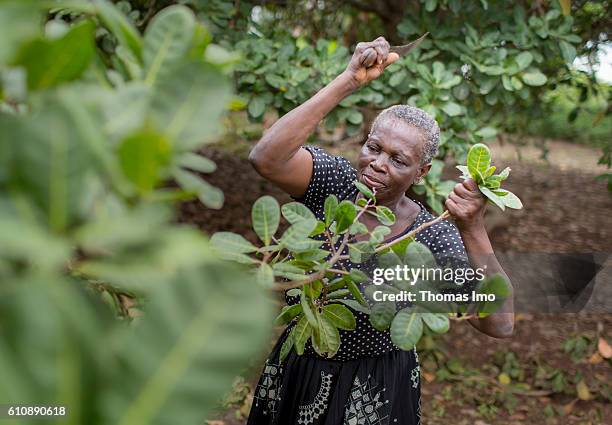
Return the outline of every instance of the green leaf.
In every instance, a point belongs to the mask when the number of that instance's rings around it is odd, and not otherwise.
[[[242,254],[254,252],[258,249],[242,236],[238,234],[229,232],[217,232],[211,237],[210,241],[213,248],[223,254],[229,254],[231,257],[235,254]]]
[[[349,244],[349,254],[351,262],[357,263],[361,263],[368,255],[374,253],[374,248],[372,244],[368,241],[358,242],[353,244]]]
[[[366,225],[359,221],[355,221],[350,227],[349,232],[351,235],[368,233],[368,230]]]
[[[566,41],[562,40],[559,41],[559,45],[564,61],[568,64],[573,64],[575,57],[576,59],[577,52],[575,47],[571,44]]]
[[[530,71],[523,73],[522,78],[523,82],[528,85],[533,86],[540,86],[544,85],[547,81],[547,77],[543,74],[537,69],[531,69]]]
[[[231,92],[229,81],[216,67],[200,62],[183,64],[174,68],[172,73],[165,74],[158,79],[154,87],[154,94],[151,99],[150,115],[149,120],[158,130],[163,132],[174,145],[177,150],[191,151],[205,144],[213,142],[220,129],[219,119],[224,111],[231,97]]]
[[[276,89],[279,89],[286,84],[285,80],[281,77],[277,75],[271,74],[266,74],[265,77],[266,82]]]
[[[456,184],[456,182],[451,180],[447,180],[440,182],[437,186],[435,192],[435,194],[444,197],[442,198],[447,198],[452,191],[453,191]]]
[[[329,256],[330,252],[326,250],[317,248],[317,249],[310,250],[297,253],[295,253],[294,257],[296,260],[309,261],[319,261],[323,260]]]
[[[318,327],[317,319],[316,319],[311,306],[309,299],[303,291],[300,297],[300,303],[303,312],[306,318],[312,327]]]
[[[329,357],[333,357],[337,352],[340,346],[340,336],[338,330],[327,316],[328,315],[321,315],[317,314],[319,321],[318,330],[318,334],[321,341],[321,345],[325,346],[329,354]]]
[[[261,263],[257,270],[257,274],[256,275],[258,284],[265,288],[269,288],[273,286],[274,282],[274,274],[272,268],[266,263]]]
[[[459,100],[463,100],[467,99],[470,93],[470,86],[466,84],[461,84],[459,85],[454,87],[452,91],[453,95]]]
[[[462,82],[462,78],[458,75],[453,75],[453,76],[447,79],[441,83],[436,86],[441,89],[449,89],[460,84]]]
[[[138,59],[142,58],[143,41],[138,31],[126,16],[118,10],[117,6],[106,0],[93,0],[95,7],[95,11],[103,24],[117,39],[120,45],[124,46],[131,51],[134,56]],[[78,5],[77,10],[82,8],[80,3],[71,2],[71,6]]]
[[[203,156],[193,153],[186,153],[181,155],[178,159],[179,165],[182,167],[188,168],[202,173],[213,173],[216,169],[216,164],[211,160]]]
[[[362,123],[363,119],[363,115],[358,111],[351,111],[346,120],[352,124],[358,125]]]
[[[317,219],[302,219],[289,227],[284,233],[280,240],[280,242],[291,250],[298,251],[311,250],[319,247],[324,242],[310,239],[309,236],[317,226]]]
[[[471,176],[478,184],[482,184],[482,176],[478,173],[484,174],[490,166],[491,160],[491,156],[489,148],[485,145],[478,143],[471,147],[467,156],[467,165]]]
[[[388,207],[384,206],[376,206],[376,210],[378,219],[383,225],[388,226],[392,225],[395,221],[396,219],[395,215]]]
[[[404,308],[397,313],[391,324],[390,332],[393,343],[403,350],[412,350],[421,337],[423,331],[423,327],[421,315],[416,312],[416,308]]]
[[[342,200],[336,209],[335,217],[334,218],[336,222],[336,233],[341,233],[348,229],[355,219],[357,214],[356,208],[354,204],[347,200]]]
[[[390,328],[394,316],[396,312],[396,307],[394,302],[388,301],[382,302],[377,302],[371,307],[370,322],[374,328],[380,331],[383,331]]]
[[[519,91],[523,88],[523,84],[521,80],[516,76],[512,76],[510,80],[513,87],[515,91]]]
[[[130,135],[120,143],[118,151],[119,160],[122,170],[125,175],[138,189],[141,194],[149,192],[155,187],[162,177],[161,171],[170,161],[171,147],[166,138],[155,132],[143,131],[138,133]]]
[[[265,111],[266,107],[266,103],[264,99],[260,96],[253,96],[250,100],[248,104],[248,112],[253,118],[257,118],[261,116]]]
[[[359,283],[369,280],[369,278],[367,274],[360,270],[355,268],[352,268],[350,272],[350,277],[354,282]]]
[[[391,229],[389,227],[385,226],[379,225],[372,231],[372,234],[378,235],[381,239],[381,242],[384,238],[384,236],[386,236],[390,234],[391,233]]]
[[[110,95],[106,99],[102,106],[104,114],[105,122],[104,126],[105,134],[109,134],[112,139],[119,140],[131,134],[143,131],[142,126],[149,109],[150,101],[150,92],[149,88],[140,82],[129,82],[118,88]]]
[[[34,2],[22,1],[6,2],[0,2],[0,27],[1,31],[0,42],[0,64],[4,64],[13,58],[16,51],[24,41],[33,39],[41,34],[43,18],[43,10],[37,7]]]
[[[274,325],[277,326],[285,325],[289,323],[296,317],[302,313],[302,306],[299,304],[288,306],[284,306],[279,314],[274,321]]]
[[[338,299],[340,300],[336,300],[336,301],[344,304],[356,311],[363,312],[361,313],[371,314],[369,307],[363,306],[356,301],[355,300],[347,299]]]
[[[301,289],[297,288],[293,288],[287,291],[287,295],[292,297],[299,296],[300,296],[301,292],[302,292]]]
[[[533,56],[530,52],[526,51],[524,51],[520,53],[515,57],[515,60],[519,68],[519,72],[525,69],[531,64],[533,60]]]
[[[24,67],[27,72],[27,79],[29,90],[40,90],[79,78],[88,67],[94,55],[95,48],[94,41],[94,24],[89,21],[84,21],[73,26],[63,37],[53,40],[41,39],[32,41],[24,46],[19,52],[13,64]]]
[[[294,265],[287,262],[282,263],[276,263],[272,265],[273,271],[275,276],[280,276],[295,280],[300,280],[305,278],[304,274],[304,270]],[[306,290],[300,292],[306,292]]]
[[[501,180],[502,181],[503,181],[507,179],[511,170],[511,168],[509,167],[507,167],[499,173],[498,176],[500,176]]]
[[[16,119],[0,114],[0,149],[10,146],[11,166],[0,171],[3,187],[11,187],[14,196],[21,197],[25,195],[32,206],[37,206],[37,213],[47,227],[58,232],[65,230],[85,215],[83,197],[87,190],[87,176],[94,172],[99,165],[94,159],[94,153],[89,141],[82,133],[84,121],[77,119],[73,112],[77,108],[88,118],[87,112],[83,110],[83,106],[74,99],[74,93],[61,89],[61,96],[53,97],[44,95],[39,98],[41,106],[33,115]],[[96,132],[95,123],[86,128]],[[4,152],[0,161],[5,162]],[[26,215],[35,212],[30,210]]]
[[[312,329],[312,345],[316,353],[317,353],[322,357],[327,357],[329,348],[325,345],[326,341],[322,339],[319,330],[319,326]],[[317,319],[321,321],[319,313],[317,314]]]
[[[454,102],[448,102],[443,105],[441,109],[448,115],[452,117],[456,116],[461,115],[463,114],[463,110],[461,106],[458,104]]]
[[[491,201],[500,208],[500,209],[505,210],[505,205],[503,201],[500,196],[496,195],[492,190],[483,185],[479,185],[479,188],[482,193]]]
[[[251,283],[248,275],[219,265],[212,265],[201,270],[182,274],[173,282],[158,286],[148,298],[146,315],[134,326],[122,327],[122,335],[115,335],[114,344],[109,345],[110,358],[116,358],[122,372],[105,381],[117,391],[101,393],[98,402],[110,423],[121,423],[133,425],[155,423],[172,423],[178,415],[190,423],[197,423],[203,414],[207,416],[218,401],[219,395],[231,390],[232,383],[240,369],[262,349],[270,328],[265,323],[271,319],[271,304],[261,289]],[[206,386],[197,390],[198,404],[185,403],[185,395],[194,393],[193,382],[206,381]],[[70,356],[61,360],[66,366],[74,357]],[[64,299],[75,309],[72,300]],[[58,333],[56,340],[61,340]],[[40,349],[46,353],[50,350]]]
[[[296,328],[292,329],[285,341],[284,341],[279,354],[279,359],[281,363],[285,360],[287,356],[290,352],[293,347],[294,343],[294,335],[295,329]]]
[[[265,245],[269,245],[278,228],[280,217],[279,203],[272,197],[267,195],[262,197],[261,197],[253,204],[251,212],[252,225],[255,232]]]
[[[211,185],[192,173],[179,169],[174,170],[174,176],[179,185],[185,190],[196,194],[201,202],[207,207],[215,209],[220,209],[223,205],[224,199],[223,192],[219,189]]]
[[[497,130],[495,128],[491,127],[483,127],[475,132],[475,134],[481,137],[486,140],[486,139],[490,139],[494,138],[497,134]]]
[[[410,238],[403,239],[398,242],[393,241],[395,242],[391,246],[391,251],[401,258],[404,256],[407,248],[414,240],[411,236]]]
[[[315,281],[308,284],[304,285],[304,291],[303,291],[309,298],[314,300],[320,297],[323,288],[323,284],[320,279]]]
[[[303,355],[304,351],[305,344],[312,334],[312,329],[309,325],[309,322],[306,317],[303,316],[298,322],[295,328],[294,332],[294,342],[296,349],[297,355]]]
[[[368,306],[368,304],[363,295],[356,284],[352,281],[348,281],[347,283],[347,287],[349,290],[351,294],[355,299],[359,303],[364,306]]]
[[[522,209],[523,205],[520,199],[516,195],[509,191],[503,189],[493,190],[494,194],[501,197],[501,200],[506,207],[514,209]]]
[[[488,176],[485,180],[485,186],[490,189],[494,190],[499,188],[501,184],[501,179],[500,181],[499,176]]]
[[[298,202],[292,202],[285,204],[281,207],[282,215],[290,224],[294,224],[299,221],[305,219],[316,219],[314,214],[303,204]]]
[[[512,83],[511,82],[510,77],[507,75],[502,75],[502,84],[505,90],[508,91],[514,91],[514,87]]]
[[[336,210],[338,205],[338,200],[336,196],[332,194],[327,197],[324,204],[325,223],[326,227],[330,227],[329,226],[334,219],[336,214]]]
[[[458,165],[455,167],[461,171],[463,175],[462,177],[467,178],[471,177],[470,172],[467,166]]]
[[[323,221],[317,220],[317,224],[315,228],[315,229],[308,235],[312,237],[320,234],[324,232],[326,229],[325,223]]]
[[[406,71],[402,69],[392,74],[389,80],[388,84],[392,87],[396,87],[400,85],[404,80],[407,76],[407,75]]]
[[[144,35],[143,58],[146,75],[145,82],[151,86],[161,74],[167,74],[171,72],[175,65],[185,58],[190,49],[196,26],[196,20],[194,14],[187,6],[175,5],[166,8],[156,14],[148,25]]]
[[[364,184],[356,180],[353,183],[364,196],[369,199],[373,199],[374,195],[370,189]]]
[[[333,299],[340,298],[347,296],[350,293],[348,289],[341,289],[331,292],[329,292],[327,296],[329,299]]]
[[[353,313],[346,307],[342,305],[338,304],[329,304],[322,307],[324,315],[331,321],[334,326],[340,329],[353,330],[356,326],[356,321]]]
[[[439,313],[422,313],[421,317],[427,326],[433,331],[440,334],[448,332],[450,325],[449,317],[445,314]]]
[[[407,246],[405,254],[403,258],[403,263],[411,268],[415,269],[424,267],[426,268],[435,266],[436,262],[434,257],[430,250],[425,245],[418,242],[414,241]]]

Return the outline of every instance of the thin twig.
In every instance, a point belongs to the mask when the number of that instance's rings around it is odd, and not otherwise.
[[[444,211],[444,213],[433,220],[429,222],[424,223],[412,231],[404,235],[399,238],[392,241],[375,249],[375,253],[378,253],[394,245],[403,240],[413,237],[414,235],[439,222],[450,217],[450,213],[448,211]],[[339,258],[341,260],[349,259],[351,257],[348,255],[344,255]]]
[[[375,249],[375,252],[378,253],[404,240],[412,237],[416,234],[429,227],[437,223],[450,217],[450,213],[448,211],[444,211],[440,216],[429,222],[421,224],[421,225],[412,231],[390,242]]]

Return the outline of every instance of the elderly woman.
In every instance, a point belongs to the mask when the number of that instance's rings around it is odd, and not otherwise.
[[[344,98],[381,75],[385,68],[399,58],[396,53],[389,53],[389,43],[382,36],[371,43],[359,43],[345,71],[306,102],[282,117],[268,130],[252,150],[249,159],[258,173],[310,208],[319,219],[323,219],[323,205],[327,195],[334,194],[340,199],[356,200],[360,195],[353,183],[355,179],[376,190],[377,204],[389,207],[397,218],[386,241],[392,240],[434,218],[423,205],[405,196],[408,189],[427,174],[438,148],[439,130],[436,121],[419,108],[402,105],[390,107],[379,114],[359,155],[356,169],[343,157],[330,155],[320,148],[304,144],[321,120]],[[391,342],[390,332],[373,329],[366,314],[355,311],[356,330],[341,332],[341,348],[332,359],[320,357],[308,343],[302,356],[292,351],[283,362],[279,362],[279,350],[295,322],[286,328],[268,358],[256,389],[248,425],[278,424],[365,425],[399,424],[415,425],[420,423],[420,372],[416,350],[402,351]],[[434,255],[469,259],[472,266],[485,268],[487,274],[504,273],[494,255],[483,221],[486,201],[473,180],[456,185],[445,204],[457,225],[442,221],[417,234],[416,240],[428,246]],[[496,338],[509,337],[513,331],[514,319],[512,295],[496,313],[483,318],[471,318],[470,323],[479,331]],[[379,224],[376,218],[364,213],[360,219],[370,231]],[[342,265],[348,268],[361,266],[346,260]],[[290,305],[298,301],[294,300],[287,296]]]

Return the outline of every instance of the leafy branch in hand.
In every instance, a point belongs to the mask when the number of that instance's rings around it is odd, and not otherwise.
[[[501,183],[507,179],[511,170],[508,166],[498,174],[493,174],[497,167],[491,165],[491,154],[489,148],[483,144],[476,144],[470,148],[468,153],[466,166],[456,166],[463,174],[461,177],[465,180],[471,178],[477,183],[480,191],[489,199],[490,203],[496,205],[504,211],[506,207],[514,209],[521,209],[523,206],[521,201],[516,195],[509,191],[501,188]]]

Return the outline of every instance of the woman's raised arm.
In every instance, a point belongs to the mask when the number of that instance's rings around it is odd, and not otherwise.
[[[308,100],[276,121],[265,133],[249,154],[249,160],[259,174],[274,183],[291,196],[300,197],[305,193],[312,175],[312,158],[309,152],[300,148],[315,129],[318,124],[339,102],[358,88],[381,75],[385,67],[397,60],[399,55],[389,52],[389,44],[382,36],[372,42],[358,43],[346,70]]]

